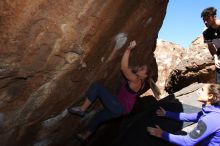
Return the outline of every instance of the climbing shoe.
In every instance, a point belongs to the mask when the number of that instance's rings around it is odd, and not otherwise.
[[[80,106],[74,106],[76,107],[71,107],[67,109],[70,114],[76,115],[81,117],[85,116],[85,112],[80,109]]]

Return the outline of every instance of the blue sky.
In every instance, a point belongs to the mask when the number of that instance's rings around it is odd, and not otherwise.
[[[205,26],[200,16],[203,9],[208,7],[213,6],[217,9],[217,18],[219,18],[220,20],[220,0],[169,0],[169,1],[165,18],[163,22],[163,24],[159,32],[159,34],[158,38],[161,39],[173,42],[179,44],[185,48],[188,48],[191,43],[196,37],[200,35],[205,27]]]

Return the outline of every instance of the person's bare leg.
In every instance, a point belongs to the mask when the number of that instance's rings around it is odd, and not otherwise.
[[[84,112],[85,111],[86,111],[91,104],[91,101],[87,98],[86,98],[83,104],[80,106],[80,110]]]

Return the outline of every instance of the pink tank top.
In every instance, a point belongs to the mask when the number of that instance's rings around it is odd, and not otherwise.
[[[138,94],[136,92],[132,91],[128,85],[128,83],[124,82],[126,83],[123,83],[119,92],[117,96],[117,98],[123,109],[123,114],[125,115],[130,113],[136,101],[136,98]]]

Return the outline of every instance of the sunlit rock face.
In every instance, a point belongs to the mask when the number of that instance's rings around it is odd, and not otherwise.
[[[157,79],[157,65],[153,53],[155,49],[158,32],[162,24],[166,11],[168,0],[137,0],[133,1],[121,0],[61,0],[57,1],[51,0],[21,0],[17,1],[5,0],[0,0],[0,95],[0,146],[13,145],[32,145],[36,146],[41,145],[66,145],[72,138],[76,132],[80,130],[82,121],[78,117],[70,116],[65,109],[74,104],[76,105],[92,82],[99,80],[114,92],[117,91],[119,79],[121,78],[119,69],[121,56],[125,48],[131,40],[137,40],[137,48],[133,52],[131,58],[131,65],[135,66],[139,64],[148,64],[152,70],[154,79]]]
[[[165,83],[168,77],[172,70],[174,70],[178,64],[182,61],[185,53],[185,49],[180,45],[175,43],[164,40],[158,39],[156,49],[154,53],[155,53],[155,56],[158,67],[158,77],[157,84],[160,89],[162,96],[164,96],[166,95],[166,91],[164,90],[165,86]]]
[[[182,60],[177,66],[170,74],[166,82],[165,89],[170,94],[175,92],[195,82],[202,83],[214,83],[215,81],[215,69],[214,62],[212,58],[211,54],[210,54],[206,44],[204,44],[202,35],[201,35],[195,39],[191,44],[188,50],[187,48],[186,51]]]

